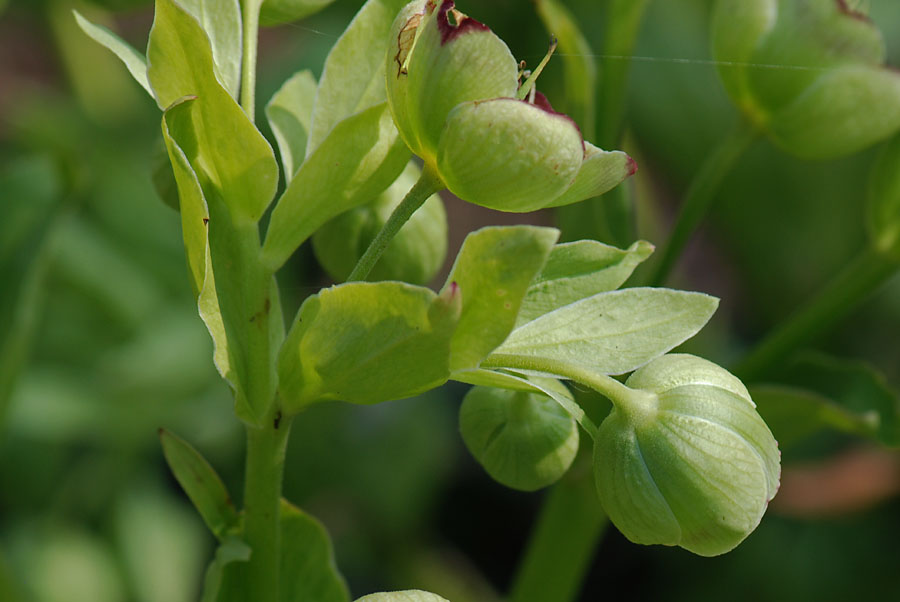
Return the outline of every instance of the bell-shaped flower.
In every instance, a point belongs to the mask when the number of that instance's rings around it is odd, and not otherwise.
[[[855,152],[889,136],[900,127],[900,72],[885,67],[885,44],[880,32],[865,15],[850,9],[845,0],[717,0],[712,25],[713,54],[727,92],[748,118],[769,135],[776,144],[792,154],[810,158],[830,158]]]
[[[610,519],[625,536],[635,543],[677,545],[702,556],[713,556],[732,550],[754,530],[779,486],[780,458],[777,444],[742,383],[727,371],[704,359],[684,354],[670,354],[657,358],[633,373],[625,383],[635,394],[631,400],[617,400],[616,406],[599,428],[594,450],[594,471],[600,500]]]
[[[386,61],[387,95],[394,120],[404,141],[449,190],[466,201],[497,210],[523,212],[573,203],[602,194],[636,171],[634,161],[621,151],[606,152],[584,141],[577,125],[568,116],[555,112],[545,98],[533,89],[533,77],[519,87],[520,67],[505,44],[484,25],[456,10],[452,0],[415,0],[402,9],[393,25]]]

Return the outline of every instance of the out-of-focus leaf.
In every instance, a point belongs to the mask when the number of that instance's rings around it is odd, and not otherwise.
[[[145,57],[119,37],[108,29],[92,23],[83,17],[77,10],[72,10],[79,27],[89,36],[115,54],[122,62],[136,81],[153,97],[155,97],[147,76],[147,66]]]
[[[307,404],[329,399],[368,404],[412,396],[442,384],[449,376],[450,341],[459,315],[453,303],[458,299],[439,297],[428,289],[397,282],[362,283],[354,282],[326,289],[306,300],[300,310],[283,347],[279,361],[279,390],[286,411],[295,412]]]
[[[273,96],[265,108],[266,115],[279,147],[284,173],[285,183],[289,184],[294,174],[302,163],[305,157],[312,112],[316,91],[316,81],[310,70],[302,70],[291,76]]]
[[[115,514],[116,534],[124,562],[139,602],[191,602],[196,599],[196,580],[203,567],[201,560],[207,551],[206,535],[198,520],[181,504],[149,487],[141,487],[129,493],[118,503]]]
[[[211,46],[216,72],[224,88],[236,99],[240,86],[242,51],[242,37],[241,14],[239,0],[179,0],[179,5],[196,18],[207,35]]]
[[[875,246],[880,250],[893,253],[900,256],[900,134],[896,134],[885,146],[870,175],[867,208],[867,223],[870,235]]]
[[[152,172],[151,176],[154,187],[160,199],[168,206],[176,211],[180,211],[179,202],[178,189],[173,170],[165,144],[157,144],[157,148],[154,150],[152,162]]]
[[[598,293],[614,290],[626,281],[636,267],[652,253],[654,247],[645,241],[638,241],[626,250],[618,249],[592,240],[585,240],[556,245],[548,258],[543,270],[533,281],[527,292],[517,319],[517,327],[545,313]]]
[[[25,365],[42,308],[45,277],[53,255],[53,226],[58,218],[54,216],[61,196],[61,189],[58,172],[49,160],[42,158],[27,158],[11,164],[0,174],[0,186],[5,198],[0,226],[0,291],[0,322],[6,326],[0,331],[0,424],[18,376]]]
[[[120,602],[126,598],[125,587],[112,551],[103,540],[74,526],[62,524],[54,527],[22,527],[11,534],[11,556],[15,561],[14,570],[22,576],[27,589],[38,602]]]
[[[307,238],[328,220],[349,209],[374,199],[392,183],[402,171],[410,158],[410,152],[399,137],[386,103],[382,103],[341,121],[298,170],[273,211],[263,250],[263,261],[273,271],[280,267]]]
[[[467,235],[443,290],[454,285],[458,286],[462,297],[462,314],[452,342],[451,370],[455,372],[475,368],[512,331],[523,299],[530,283],[544,265],[559,234],[555,229],[530,226],[485,227]]]
[[[164,455],[171,470],[210,530],[221,540],[238,522],[238,515],[224,485],[210,464],[187,442],[167,431],[161,429],[159,433]]]
[[[278,168],[272,149],[241,108],[216,79],[213,57],[208,38],[196,20],[171,0],[157,0],[155,17],[148,45],[148,78],[161,108],[165,109],[184,96],[196,96],[190,116],[194,124],[182,139],[174,135],[188,159],[197,158],[193,166],[203,186],[210,185],[223,200],[236,223],[255,222],[260,218],[273,198],[278,182]]]
[[[353,114],[385,101],[384,60],[390,41],[390,28],[400,8],[406,4],[406,0],[369,0],[360,10],[329,53],[325,63],[316,96],[306,155],[311,154],[338,123]]]
[[[705,294],[653,288],[631,288],[596,295],[565,306],[544,315],[515,330],[492,354],[500,356],[506,354],[562,362],[605,374],[620,374],[628,372],[669,351],[698,332],[714,313],[719,300]]]
[[[772,396],[773,400],[760,412],[765,418],[767,412],[776,416],[788,412],[807,417],[812,429],[830,428],[871,437],[888,446],[900,446],[900,395],[888,385],[883,375],[863,361],[845,360],[817,354],[809,354],[801,357],[785,370],[782,379],[794,396]]]
[[[260,13],[260,25],[265,26],[278,25],[298,20],[316,13],[331,4],[335,0],[264,0]]]

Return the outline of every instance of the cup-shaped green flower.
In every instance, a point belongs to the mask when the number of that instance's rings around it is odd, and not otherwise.
[[[577,202],[604,193],[635,172],[635,163],[622,151],[607,152],[585,142],[574,120],[553,110],[546,98],[532,90],[533,78],[519,87],[519,66],[506,45],[484,25],[455,9],[453,0],[416,0],[403,8],[393,24],[386,60],[387,96],[397,129],[410,149],[424,161],[425,168],[438,176],[447,189],[466,201],[502,211],[523,212]]]
[[[345,281],[364,252],[418,178],[421,170],[411,162],[393,184],[371,203],[347,211],[322,226],[312,237],[312,246],[317,259],[331,277],[338,281]],[[447,219],[443,203],[438,195],[433,195],[409,219],[390,242],[369,275],[369,280],[395,280],[424,285],[432,279],[443,264],[447,250]]]
[[[879,31],[865,15],[850,9],[845,0],[717,0],[712,26],[713,51],[726,90],[742,111],[778,145],[790,153],[809,158],[827,158],[852,153],[888,136],[900,126],[900,72],[885,67],[885,44]]]
[[[557,480],[569,469],[577,452],[579,439],[576,422],[556,401],[547,396],[531,392],[476,386],[467,393],[460,409],[460,432],[469,451],[495,480],[509,487],[525,491],[533,491],[551,484]]]
[[[615,407],[599,428],[594,450],[594,473],[601,503],[616,527],[634,543],[676,545],[703,556],[713,556],[732,550],[754,530],[779,486],[780,454],[775,439],[758,413],[744,385],[726,370],[706,360],[691,355],[673,354],[660,357],[633,373],[625,384],[632,392],[628,399],[615,400]]]

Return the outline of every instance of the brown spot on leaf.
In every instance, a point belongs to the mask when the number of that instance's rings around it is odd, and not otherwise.
[[[207,226],[209,222],[209,218],[207,217],[202,218],[202,219],[204,226]]]
[[[445,45],[466,32],[471,31],[491,31],[487,26],[455,9],[455,4],[453,0],[444,0],[438,9],[437,24],[441,37],[441,44]]]
[[[402,74],[407,74],[405,63],[414,42],[417,29],[422,19],[423,14],[414,14],[407,22],[400,31],[398,35],[398,51],[395,56],[395,60],[398,65],[398,77]]]

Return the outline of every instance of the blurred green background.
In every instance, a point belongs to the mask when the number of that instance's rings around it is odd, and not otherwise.
[[[138,48],[144,48],[153,6],[139,0],[89,3],[66,0],[0,0],[0,522],[0,602],[178,602],[196,600],[214,542],[165,467],[156,433],[163,426],[193,443],[216,467],[233,493],[242,490],[243,432],[231,409],[230,394],[213,369],[210,342],[191,299],[176,213],[159,200],[151,179],[161,160],[158,110],[115,59],[76,29],[71,8],[113,27]],[[465,386],[452,384],[418,398],[365,408],[332,403],[314,407],[296,420],[287,460],[285,496],[324,522],[334,540],[338,564],[354,594],[421,586],[458,602],[494,600],[509,584],[543,495],[511,491],[491,481],[463,449],[455,417]],[[900,462],[897,455],[841,435],[818,433],[784,449],[785,485],[760,527],[736,552],[706,560],[679,549],[634,546],[610,528],[598,548],[581,599],[752,600],[891,600],[900,597],[897,563],[900,526]],[[760,140],[726,180],[715,209],[689,248],[673,284],[721,297],[720,310],[689,350],[728,365],[819,288],[863,246],[865,185],[877,148],[829,163],[795,160]],[[625,148],[642,167],[633,181],[640,237],[660,243],[693,173],[737,118],[709,61],[709,0],[651,0],[632,61]],[[340,0],[309,20],[261,32],[259,94],[261,105],[292,72],[309,67],[317,76],[328,51],[361,2]],[[862,359],[881,371],[894,391],[900,384],[900,279],[894,278],[816,346],[837,357]],[[517,56],[534,65],[546,51],[547,36],[530,2],[523,0],[459,1],[459,8],[491,26]],[[305,245],[280,276],[284,304],[290,313],[306,296],[329,284]],[[553,222],[552,214],[509,217],[447,199],[451,220],[451,258],[466,232],[485,223]],[[900,1],[871,0],[871,15],[887,40],[890,64],[900,65]],[[594,47],[600,47],[598,0],[567,1]],[[561,60],[546,69],[541,88],[563,109]]]

